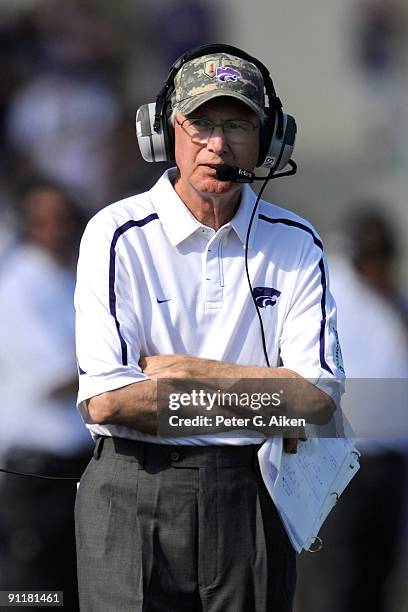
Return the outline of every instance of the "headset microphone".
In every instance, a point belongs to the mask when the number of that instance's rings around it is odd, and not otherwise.
[[[277,174],[271,172],[269,176],[262,176],[260,177],[256,176],[254,172],[241,168],[235,166],[231,166],[227,164],[219,164],[212,166],[216,172],[216,178],[221,181],[226,182],[230,181],[237,183],[251,183],[256,180],[270,180],[284,176],[292,175],[296,173],[297,169],[296,163],[289,159],[288,165],[291,167],[291,170]]]
[[[213,166],[216,172],[216,178],[221,181],[229,181],[237,183],[252,183],[256,178],[255,173],[242,168],[225,164],[218,164]]]

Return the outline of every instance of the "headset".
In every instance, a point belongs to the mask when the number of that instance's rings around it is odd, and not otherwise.
[[[185,63],[202,56],[222,53],[235,56],[252,63],[259,69],[264,81],[265,92],[268,104],[264,109],[266,118],[260,129],[260,141],[257,167],[264,167],[275,172],[284,169],[291,159],[297,131],[295,119],[282,111],[282,104],[275,91],[269,71],[260,61],[238,48],[223,44],[211,44],[200,46],[189,51],[179,57],[170,69],[168,76],[162,88],[158,94],[155,102],[142,105],[136,112],[136,133],[139,146],[143,159],[148,162],[170,162],[175,160],[174,141],[174,130],[170,120],[172,110],[171,99],[174,92],[174,80],[177,73]]]

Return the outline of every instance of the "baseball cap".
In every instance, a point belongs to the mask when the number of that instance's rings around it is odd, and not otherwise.
[[[188,115],[204,103],[217,97],[228,96],[237,99],[245,104],[261,117],[263,116],[265,103],[264,82],[261,72],[254,64],[239,57],[225,53],[216,53],[199,57],[186,62],[177,73],[174,80],[175,90],[172,97],[172,108],[184,115]]]

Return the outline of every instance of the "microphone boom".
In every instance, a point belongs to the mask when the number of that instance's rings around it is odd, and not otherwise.
[[[288,164],[291,169],[285,172],[281,172],[277,174],[273,173],[273,171],[267,176],[257,177],[255,173],[242,168],[225,164],[219,164],[212,166],[216,172],[216,178],[221,181],[227,182],[229,181],[237,183],[251,183],[256,180],[270,180],[281,177],[294,175],[297,170],[297,165],[293,160],[289,160]]]

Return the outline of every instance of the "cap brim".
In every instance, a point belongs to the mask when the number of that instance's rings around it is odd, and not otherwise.
[[[207,92],[182,100],[175,105],[178,112],[184,115],[188,115],[195,111],[200,106],[210,100],[220,97],[228,97],[236,99],[242,102],[252,110],[259,116],[261,117],[264,111],[260,107],[247,97],[237,92],[221,90],[212,90],[214,91]]]

